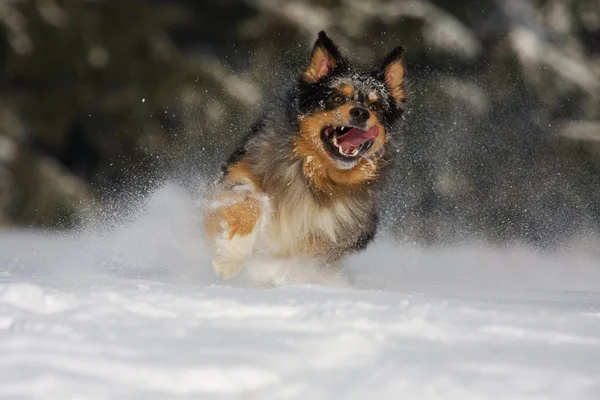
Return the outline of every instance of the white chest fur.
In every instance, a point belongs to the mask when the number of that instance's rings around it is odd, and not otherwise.
[[[259,251],[265,252],[273,256],[284,257],[306,254],[313,254],[321,252],[325,249],[340,244],[357,219],[356,213],[352,208],[351,202],[345,199],[333,202],[327,206],[320,205],[309,193],[300,196],[284,199],[275,204],[265,224],[259,233],[257,243]]]

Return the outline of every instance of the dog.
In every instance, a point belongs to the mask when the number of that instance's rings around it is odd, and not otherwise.
[[[211,192],[204,222],[206,234],[214,249],[213,267],[216,274],[225,280],[237,275],[251,257],[258,254],[275,259],[308,256],[326,268],[339,269],[343,258],[348,254],[365,249],[375,236],[379,219],[379,201],[382,176],[392,157],[391,144],[400,133],[399,125],[408,99],[405,80],[406,71],[402,45],[395,48],[369,72],[357,71],[325,32],[321,31],[314,45],[308,64],[301,72],[298,79],[278,104],[260,117],[227,161]]]

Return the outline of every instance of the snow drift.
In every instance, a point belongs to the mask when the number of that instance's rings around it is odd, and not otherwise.
[[[240,277],[224,283],[213,275],[193,199],[173,185],[159,190],[139,213],[110,228],[98,223],[75,235],[62,236],[39,232],[11,231],[0,234],[0,392],[4,398],[109,399],[161,398],[360,399],[368,398],[457,399],[597,399],[600,392],[600,262],[592,256],[563,250],[545,254],[521,247],[493,248],[477,245],[429,249],[387,241],[384,234],[368,251],[349,260],[348,277],[324,278],[317,269],[301,261],[253,265]]]

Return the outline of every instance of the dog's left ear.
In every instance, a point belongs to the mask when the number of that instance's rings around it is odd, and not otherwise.
[[[302,79],[308,83],[316,83],[326,76],[343,63],[343,59],[338,48],[333,42],[325,33],[324,30],[318,33],[318,38],[315,43],[312,52],[309,65],[302,74]]]
[[[405,87],[405,80],[406,70],[403,57],[404,49],[401,45],[390,52],[384,59],[377,73],[378,78],[385,83],[393,98],[399,103],[406,101],[408,96]]]

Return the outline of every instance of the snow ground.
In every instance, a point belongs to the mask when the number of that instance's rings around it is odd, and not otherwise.
[[[467,245],[439,250],[389,244],[383,239],[349,263],[353,283],[325,278],[305,265],[278,266],[279,270],[297,273],[292,284],[264,288],[254,283],[255,272],[225,283],[212,276],[208,255],[198,232],[192,201],[174,187],[167,187],[154,195],[145,212],[111,230],[94,227],[73,238],[34,232],[5,232],[0,234],[0,399],[148,399],[161,398],[234,399],[599,399],[600,391],[600,260],[571,251],[544,255],[518,247],[495,249]]]

